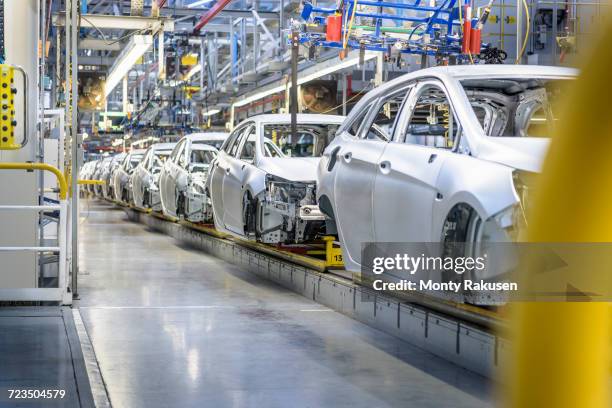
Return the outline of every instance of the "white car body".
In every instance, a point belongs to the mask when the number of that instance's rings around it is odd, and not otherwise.
[[[127,203],[131,203],[131,194],[130,177],[136,167],[143,158],[145,150],[143,149],[135,149],[126,155],[122,162],[117,167],[112,176],[113,194],[115,200]]]
[[[94,160],[84,163],[79,173],[79,179],[84,180],[92,180],[92,177],[97,165],[98,161]],[[89,189],[90,185],[85,185],[81,187],[81,191],[90,191]]]
[[[110,199],[114,199],[113,188],[113,175],[116,170],[119,166],[127,154],[125,153],[118,153],[111,157],[111,159],[109,160],[101,173],[101,180],[105,181],[102,186],[101,191],[103,198]]]
[[[94,161],[88,173],[87,179],[90,180],[99,180],[99,176],[101,165],[102,167],[103,159],[99,159]],[[89,193],[93,194],[97,194],[96,187],[100,187],[95,184],[89,184],[85,186],[85,188]]]
[[[94,173],[94,179],[104,182],[104,176],[108,174],[108,168],[112,160],[111,156],[101,159],[99,164],[97,168]],[[93,186],[93,194],[99,197],[103,197],[103,184],[97,184]]]
[[[325,151],[318,170],[317,201],[322,211],[335,223],[342,246],[346,269],[353,272],[361,272],[362,244],[374,242],[445,242],[452,233],[460,241],[457,224],[467,216],[459,211],[465,210],[481,221],[480,235],[461,238],[472,241],[485,238],[496,242],[504,237],[494,234],[517,226],[513,221],[522,204],[521,176],[539,172],[549,143],[545,137],[519,137],[509,133],[509,126],[520,130],[519,120],[523,120],[527,130],[537,120],[531,117],[541,106],[535,97],[532,106],[529,98],[534,95],[549,103],[547,88],[537,85],[567,81],[577,75],[576,70],[554,67],[507,65],[477,65],[427,68],[399,77],[369,92],[353,109],[336,137]],[[371,126],[394,98],[403,101],[388,131],[389,142],[375,136],[381,127]],[[513,116],[491,116],[486,112],[497,112],[490,107],[505,94],[511,103]],[[438,116],[443,105],[447,107],[447,127],[439,128]],[[425,124],[416,126],[423,109],[435,109],[425,118]],[[502,136],[492,135],[498,122]],[[474,109],[484,114],[481,124]],[[486,230],[488,223],[495,223],[494,228]],[[437,106],[436,101],[444,101],[448,104]]]
[[[163,166],[164,162],[170,155],[177,143],[157,143],[149,147],[145,154],[143,159],[136,168],[131,176],[132,196],[134,204],[137,208],[151,209],[158,212],[162,211],[161,200],[159,192],[159,179]]]
[[[266,243],[302,242],[310,235],[307,230],[316,223],[324,223],[323,215],[319,212],[315,202],[316,172],[321,153],[330,140],[329,129],[335,131],[345,118],[341,116],[300,114],[297,119],[300,132],[298,140],[312,140],[313,153],[316,145],[317,154],[304,153],[304,157],[299,157],[302,153],[295,153],[296,158],[283,153],[271,138],[265,136],[266,129],[279,129],[272,131],[278,141],[288,141],[289,152],[300,149],[300,141],[290,142],[286,132],[292,117],[287,114],[257,115],[244,121],[235,128],[213,164],[207,184],[212,202],[214,223],[217,229],[244,238],[254,238]],[[277,199],[274,193],[290,192],[284,197],[292,197],[285,201]],[[314,133],[313,128],[325,133]],[[274,191],[267,189],[272,186]]]
[[[206,219],[206,198],[204,194],[204,184],[208,175],[210,163],[217,153],[217,149],[209,143],[214,141],[209,134],[192,134],[184,137],[177,143],[170,157],[166,160],[159,179],[159,186],[163,213],[167,216],[174,217],[184,216],[188,221],[199,222]],[[193,160],[196,155],[200,155],[205,158],[206,163],[200,163]]]

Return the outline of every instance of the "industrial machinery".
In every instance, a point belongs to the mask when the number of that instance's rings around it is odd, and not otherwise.
[[[342,0],[336,8],[317,7],[310,0],[304,3],[301,16],[305,24],[294,23],[293,30],[299,32],[299,42],[308,47],[328,47],[341,49],[343,54],[347,49],[358,49],[363,53],[367,51],[377,51],[384,52],[391,58],[396,58],[399,64],[399,54],[415,54],[447,60],[452,57],[456,61],[472,61],[480,55],[482,47],[481,34],[484,25],[487,21],[492,3],[487,4],[479,18],[472,18],[470,1],[440,0],[426,3],[419,0],[410,3],[366,0],[362,1]]]

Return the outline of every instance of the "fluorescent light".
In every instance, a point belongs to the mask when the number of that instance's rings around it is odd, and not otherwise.
[[[160,140],[160,139],[156,137],[151,136],[143,139],[141,139],[132,143],[132,146],[139,146],[147,143],[148,142],[156,142]]]
[[[190,70],[185,77],[185,79],[186,81],[202,70],[202,65],[200,64],[195,64]]]
[[[359,64],[360,59],[359,56],[347,59],[336,64],[331,64],[327,67],[316,71],[309,75],[299,77],[297,83],[300,85],[329,74],[354,66]],[[291,84],[286,85],[277,86],[247,97],[233,104],[234,107],[240,107],[273,94],[286,90],[287,87],[291,88]],[[377,54],[376,52],[366,52],[364,56],[364,62],[376,58]]]
[[[273,94],[278,93],[286,89],[286,85],[280,85],[282,86],[277,86],[261,92],[257,94],[247,97],[233,104],[236,107],[238,107],[246,105],[252,102]]]
[[[220,109],[211,109],[201,114],[205,117],[211,116],[216,114],[220,112]]]
[[[198,1],[194,1],[196,2],[187,5],[188,8],[194,8],[207,4],[208,4],[215,0],[200,0]]]
[[[329,67],[317,71],[309,75],[299,78],[298,79],[298,85],[300,85],[329,74],[351,67],[359,64],[360,60],[359,56],[354,58],[347,59],[337,64],[330,65]],[[366,52],[364,56],[364,62],[376,58],[377,52]]]
[[[133,35],[130,40],[115,61],[106,80],[105,90],[105,94],[107,97],[125,76],[138,60],[153,44],[153,37],[150,35]]]

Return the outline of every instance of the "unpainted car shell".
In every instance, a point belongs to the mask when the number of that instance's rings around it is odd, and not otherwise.
[[[170,158],[166,160],[159,179],[159,187],[161,200],[162,210],[166,216],[177,217],[184,214],[179,214],[179,200],[185,200],[188,187],[190,183],[190,175],[188,169],[191,158],[192,144],[197,143],[199,149],[214,152],[218,152],[216,148],[206,143],[208,141],[215,141],[223,135],[227,138],[227,134],[212,134],[200,133],[202,134],[191,134],[184,137],[178,142]],[[182,155],[186,168],[178,164],[179,160]],[[181,152],[173,159],[177,150]],[[202,184],[206,181],[202,179]]]
[[[114,200],[130,203],[131,199],[131,189],[129,185],[131,175],[134,168],[130,169],[131,162],[136,160],[140,161],[142,158],[145,151],[144,149],[135,149],[128,154],[114,172],[112,178]]]
[[[159,174],[153,174],[153,158],[156,153],[161,151],[170,153],[176,145],[176,143],[158,143],[149,147],[145,154],[143,159],[136,168],[131,176],[132,196],[135,206],[141,208],[150,208],[154,211],[162,211],[161,202],[159,198]]]
[[[321,207],[331,207],[342,246],[346,269],[357,273],[361,268],[361,247],[363,242],[439,242],[442,238],[444,225],[451,210],[459,204],[465,203],[477,212],[484,221],[520,202],[513,183],[514,170],[536,173],[540,171],[549,141],[543,138],[491,137],[485,134],[459,81],[472,78],[523,78],[562,79],[576,77],[577,71],[565,68],[511,65],[483,65],[428,68],[404,75],[383,85],[368,93],[353,109],[335,138],[325,151],[318,168],[317,200]],[[462,152],[431,148],[399,142],[397,131],[392,137],[392,142],[360,140],[348,134],[348,128],[364,109],[374,107],[365,119],[372,118],[378,102],[399,89],[428,80],[435,80],[442,84],[454,112],[461,123],[463,134],[461,138]],[[350,177],[338,179],[338,167],[329,172],[331,157],[342,165],[362,166],[374,175],[370,184],[365,176],[351,182]],[[372,145],[368,152],[354,152],[367,145]],[[404,106],[401,115],[405,116],[411,107]],[[400,116],[396,123],[409,120]],[[378,183],[386,177],[388,183]],[[430,199],[415,200],[416,196]],[[418,175],[410,180],[408,175]],[[352,172],[359,178],[357,170]]]
[[[253,198],[260,196],[266,191],[266,176],[271,175],[283,179],[296,182],[316,182],[319,157],[268,157],[263,154],[264,148],[264,126],[268,124],[290,124],[290,114],[264,114],[252,117],[239,124],[234,131],[239,131],[247,126],[254,125],[256,130],[255,159],[251,164],[232,157],[222,149],[213,164],[207,183],[207,188],[210,192],[212,203],[215,228],[221,231],[243,237],[245,236],[243,213],[243,198],[249,195]],[[340,124],[345,120],[343,116],[317,114],[297,114],[297,120],[299,124]],[[231,173],[240,178],[228,183],[226,175]]]
[[[115,172],[127,154],[125,153],[119,153],[112,156],[112,157],[107,166],[101,175],[102,180],[105,182],[102,186],[102,197],[109,199],[114,199],[113,188],[113,176]]]
[[[108,174],[108,168],[113,157],[106,157],[101,160],[99,165],[94,174],[94,179],[104,182],[105,173]],[[103,184],[95,184],[93,187],[93,191],[96,196],[103,197]]]

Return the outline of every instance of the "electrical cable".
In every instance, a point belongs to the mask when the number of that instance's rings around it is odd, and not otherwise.
[[[525,36],[522,47],[520,53],[517,57],[515,63],[515,64],[519,64],[524,55],[529,37],[530,17],[529,8],[526,0],[522,1],[525,10],[526,16],[526,29]]]
[[[347,31],[346,30],[345,38],[343,42],[343,49],[346,49],[354,21],[355,16],[358,2],[358,0],[354,0],[353,7],[353,8]]]
[[[356,98],[357,97],[368,91],[370,88],[371,87],[366,87],[352,96],[348,99],[347,98],[346,103],[350,102]],[[326,114],[340,108],[344,105],[344,103],[319,113],[322,114]]]

